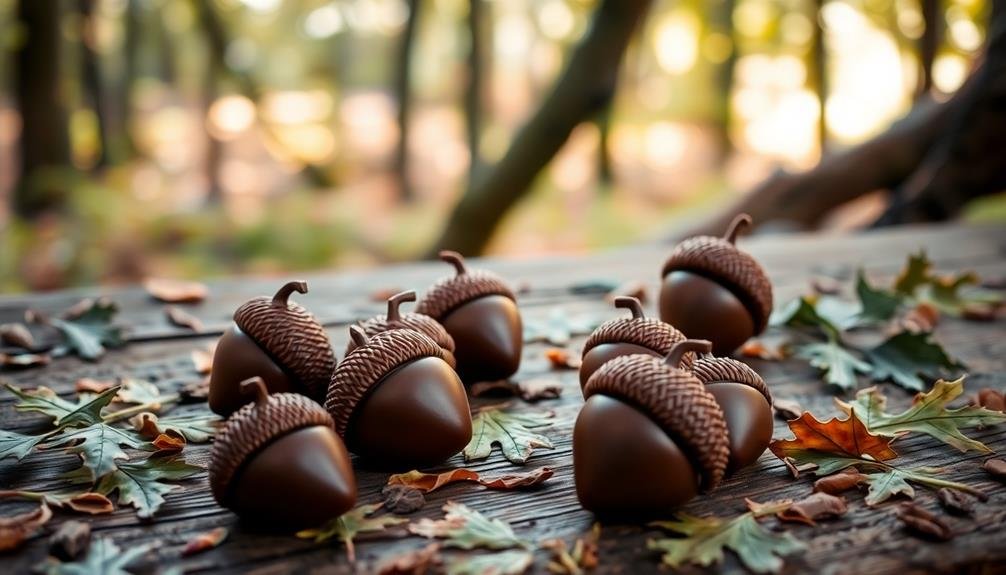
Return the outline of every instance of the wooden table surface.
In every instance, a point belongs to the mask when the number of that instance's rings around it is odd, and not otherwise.
[[[843,518],[810,526],[788,524],[784,527],[808,545],[805,552],[787,558],[785,572],[858,573],[962,572],[1006,564],[1006,488],[981,469],[982,453],[961,453],[922,434],[897,441],[898,451],[916,464],[944,467],[946,477],[986,490],[991,497],[971,519],[950,519],[958,537],[944,544],[923,542],[906,533],[894,516],[896,501],[868,509],[860,493],[847,493],[850,510]],[[180,565],[187,572],[370,572],[384,559],[429,543],[400,529],[378,537],[360,536],[357,565],[351,567],[339,542],[319,544],[284,535],[254,533],[242,525],[233,514],[215,505],[203,473],[180,484],[151,522],[141,522],[130,507],[97,518],[86,516],[97,537],[110,537],[123,548],[154,541],[159,545],[133,565],[133,572],[151,572]],[[249,296],[271,294],[286,278],[232,279],[210,283],[211,295],[204,303],[184,307],[206,323],[205,334],[170,326],[160,305],[139,288],[75,290],[55,293],[0,296],[0,322],[20,321],[26,308],[57,312],[85,296],[107,295],[121,306],[118,321],[130,327],[130,343],[95,364],[64,357],[43,368],[3,372],[2,378],[23,388],[45,385],[70,398],[78,378],[125,376],[150,379],[166,393],[198,379],[189,352],[208,345],[228,325],[232,311]],[[806,291],[811,277],[833,277],[850,286],[856,267],[863,265],[872,279],[889,282],[910,254],[924,248],[940,271],[972,269],[986,277],[1006,277],[1006,234],[996,227],[909,227],[848,236],[815,235],[743,239],[741,244],[763,263],[775,285],[776,305]],[[571,429],[582,402],[575,371],[553,371],[543,354],[549,343],[528,343],[517,379],[556,377],[562,382],[562,397],[531,404],[512,398],[511,409],[555,412],[555,424],[541,431],[555,443],[554,450],[537,449],[524,467],[552,466],[557,474],[539,489],[526,492],[487,491],[474,484],[456,484],[428,495],[427,506],[409,518],[442,517],[441,505],[450,499],[510,523],[519,535],[534,542],[553,537],[573,538],[589,531],[596,518],[577,504],[572,470]],[[649,312],[667,246],[646,245],[589,255],[520,260],[484,260],[471,265],[494,270],[523,289],[518,301],[526,322],[544,319],[558,310],[569,317],[604,319],[625,314],[610,307],[602,293],[570,288],[596,282],[644,281],[650,290]],[[296,274],[308,281],[311,293],[294,298],[313,311],[328,328],[339,358],[346,347],[347,324],[384,310],[370,295],[377,289],[425,289],[433,280],[451,271],[447,264],[426,262],[363,271]],[[689,503],[683,510],[693,514],[735,515],[743,510],[745,496],[760,501],[805,497],[810,491],[811,478],[792,479],[781,462],[766,451],[757,464],[727,479],[722,487]],[[1006,332],[1003,322],[967,323],[947,318],[937,327],[936,338],[969,367],[967,389],[1006,388]],[[775,398],[793,399],[820,417],[835,415],[834,394],[819,379],[814,369],[795,359],[779,362],[748,360],[770,385]],[[646,549],[646,540],[660,533],[643,525],[602,525],[599,572],[657,572],[660,554]],[[43,490],[59,487],[58,475],[77,466],[76,457],[56,451],[0,461],[0,488]],[[42,536],[0,559],[0,573],[25,573],[47,556],[47,538]],[[28,434],[45,428],[41,416],[14,411],[14,397],[5,391],[0,394],[0,427]],[[179,551],[192,536],[218,526],[230,528],[230,539],[212,551],[182,559]],[[378,502],[388,474],[357,467],[360,503]],[[1006,426],[968,432],[998,452],[1006,449]],[[490,458],[467,466],[496,473],[519,471],[495,451]],[[190,461],[205,467],[210,453],[208,445],[189,445],[184,451]],[[882,388],[896,408],[909,404],[910,394],[887,383]],[[916,501],[934,510],[934,492],[919,487]],[[544,572],[549,553],[538,550],[533,572]],[[729,553],[722,571],[743,572],[744,568]],[[205,404],[176,406],[174,413],[206,411]],[[57,511],[47,530],[77,515]],[[775,437],[789,435],[784,421],[776,420]],[[473,399],[473,409],[505,400]],[[585,337],[579,335],[568,346],[578,353]],[[459,454],[443,467],[465,466]]]

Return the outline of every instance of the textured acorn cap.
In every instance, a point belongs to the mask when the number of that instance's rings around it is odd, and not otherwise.
[[[324,396],[336,361],[330,342],[323,328],[313,315],[300,305],[286,300],[294,292],[307,293],[307,284],[303,282],[288,282],[271,298],[264,296],[254,298],[246,302],[235,311],[233,318],[239,329],[254,340],[285,371],[305,387],[310,398],[320,401]]]
[[[348,354],[332,375],[325,406],[334,421],[337,433],[344,438],[354,410],[374,386],[395,369],[415,360],[427,357],[445,358],[445,351],[430,338],[416,331],[403,329],[397,329],[379,333],[370,339],[359,326],[350,326],[351,335],[358,346]]]
[[[728,433],[723,412],[715,398],[692,373],[676,366],[686,351],[709,351],[710,342],[688,340],[676,345],[665,359],[643,354],[621,356],[608,361],[590,377],[584,389],[585,400],[597,393],[613,397],[631,404],[645,413],[667,433],[697,465],[701,475],[703,488],[708,490],[717,486],[724,476],[730,456]]]
[[[333,427],[332,418],[322,406],[305,396],[293,393],[269,394],[261,378],[256,377],[242,382],[242,392],[256,394],[256,401],[244,405],[229,418],[215,437],[212,447],[209,469],[209,481],[215,499],[222,505],[227,506],[230,483],[248,459],[282,436],[304,428],[318,426]]]
[[[733,221],[724,237],[698,236],[686,239],[677,245],[665,263],[661,275],[663,277],[674,271],[689,271],[715,280],[727,287],[745,304],[754,319],[756,333],[760,332],[767,326],[773,305],[772,286],[763,268],[753,257],[737,248],[734,243],[740,228],[750,226],[751,218],[746,214],[740,214]]]
[[[716,357],[707,354],[700,357],[692,365],[692,370],[696,377],[704,384],[723,382],[734,382],[744,384],[753,388],[763,395],[771,407],[772,403],[771,394],[762,377],[745,363],[730,358]]]
[[[399,310],[399,306],[402,302],[411,301],[416,301],[416,295],[414,291],[405,291],[388,298],[388,313],[357,322],[369,338],[383,332],[395,329],[411,329],[429,337],[445,351],[445,361],[453,367],[457,365],[453,354],[455,350],[455,343],[453,338],[439,322],[427,315],[413,312],[403,314]],[[347,355],[357,347],[356,342],[351,338],[346,351]]]
[[[474,299],[494,295],[500,295],[515,301],[516,298],[511,289],[499,276],[490,272],[480,270],[468,271],[462,256],[454,251],[442,251],[439,255],[440,259],[455,266],[456,276],[443,278],[434,284],[419,302],[415,311],[440,321],[456,308]]]
[[[602,344],[629,343],[650,349],[662,356],[666,356],[675,344],[687,339],[682,333],[670,324],[655,318],[645,317],[641,303],[637,298],[621,296],[614,299],[615,308],[623,308],[631,310],[633,315],[631,318],[618,318],[607,321],[594,330],[586,340],[582,354],[584,358],[590,350]],[[690,368],[695,356],[690,352],[682,356],[681,367],[686,369]]]

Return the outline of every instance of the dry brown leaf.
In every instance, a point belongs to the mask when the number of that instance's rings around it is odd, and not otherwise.
[[[133,417],[128,420],[134,427],[135,430],[142,436],[146,438],[155,438],[162,434],[158,423],[158,419],[156,415],[150,412],[142,412]]]
[[[0,353],[0,367],[24,368],[44,366],[51,362],[51,357],[47,354],[36,354],[32,353],[16,354],[12,354]]]
[[[192,314],[176,306],[166,306],[164,309],[165,315],[170,323],[176,326],[190,329],[196,332],[201,332],[204,328],[203,321]]]
[[[5,324],[0,324],[0,342],[9,345],[25,349],[34,349],[36,345],[34,338],[29,330],[24,324],[18,323],[7,323]]]
[[[187,542],[181,553],[182,556],[188,556],[199,553],[218,547],[227,537],[229,533],[227,527],[218,527],[209,531],[198,534]]]
[[[621,297],[632,297],[638,299],[640,302],[645,304],[648,299],[648,289],[644,282],[636,280],[630,280],[616,287],[606,294],[605,299],[608,303],[613,303],[616,298]]]
[[[442,563],[440,552],[441,547],[439,543],[434,542],[420,549],[407,552],[387,560],[378,567],[378,575],[423,575],[430,572],[435,572]]]
[[[210,377],[208,376],[200,380],[190,382],[183,385],[179,390],[180,399],[184,402],[194,402],[208,400]]]
[[[77,380],[75,384],[75,391],[78,393],[93,393],[98,394],[103,392],[116,385],[116,381],[104,380],[99,380],[85,377]]]
[[[527,472],[512,474],[508,474],[490,478],[481,478],[477,481],[487,488],[499,490],[508,490],[529,487],[538,485],[544,482],[554,474],[554,470],[549,467],[543,467]]]
[[[814,525],[816,520],[827,518],[835,518],[844,515],[847,511],[847,505],[843,498],[824,492],[817,492],[800,500],[794,502],[787,508],[777,513],[778,518],[783,521],[797,522]]]
[[[906,525],[910,531],[928,538],[943,541],[951,540],[955,536],[951,528],[944,519],[921,507],[914,503],[903,503],[899,508],[897,517]]]
[[[784,420],[791,420],[799,418],[804,411],[798,402],[794,400],[782,398],[773,398],[773,406],[775,415]]]
[[[977,395],[977,405],[995,411],[1002,412],[1006,411],[1006,399],[1001,391],[989,388],[982,388]]]
[[[915,307],[910,310],[897,322],[899,328],[910,333],[931,333],[939,321],[940,312],[934,305],[928,302],[920,302]]]
[[[403,485],[386,485],[381,492],[384,497],[384,508],[393,514],[404,515],[412,513],[424,507],[426,502],[425,497],[420,489]]]
[[[577,355],[571,353],[565,349],[552,347],[545,350],[544,355],[553,369],[579,369],[582,363],[581,358]]]
[[[751,339],[744,343],[740,349],[740,354],[745,357],[773,361],[785,360],[786,354],[782,345],[771,345],[764,341],[759,339]]]
[[[806,412],[796,419],[788,422],[789,427],[796,437],[792,440],[773,440],[768,447],[780,459],[785,459],[789,453],[810,450],[828,453],[833,453],[858,458],[863,455],[868,455],[879,462],[893,459],[897,455],[889,445],[895,438],[872,435],[853,412],[845,419],[834,418],[826,422],[817,421],[810,412]]]
[[[52,513],[47,504],[43,500],[37,509],[9,517],[0,517],[0,552],[12,550],[17,548],[51,518]]]
[[[84,492],[56,502],[56,506],[63,507],[67,507],[77,512],[94,515],[98,515],[112,513],[115,509],[113,503],[105,495],[94,492]]]
[[[563,539],[550,539],[541,543],[541,547],[550,550],[554,556],[547,566],[548,571],[561,575],[580,575],[584,572],[596,568],[599,562],[598,558],[597,545],[600,533],[600,523],[595,523],[589,535],[576,539],[571,550]]]
[[[544,399],[553,399],[558,398],[561,394],[562,389],[561,382],[555,379],[545,378],[535,378],[516,383],[517,391],[518,395],[524,400],[529,402],[533,402]]]
[[[207,286],[198,282],[159,278],[148,278],[143,284],[145,290],[154,298],[165,303],[197,303],[205,300],[209,292]]]
[[[986,460],[983,464],[983,468],[992,475],[1000,479],[1006,479],[1006,461],[994,458]]]
[[[62,561],[74,561],[86,551],[90,545],[91,535],[90,525],[84,521],[70,520],[64,522],[49,538],[49,553]]]
[[[186,445],[185,437],[170,429],[162,433],[158,434],[156,438],[151,442],[158,452],[163,453],[176,453],[182,450]]]
[[[814,482],[813,491],[834,495],[850,490],[864,483],[868,480],[867,476],[854,467],[850,467],[843,471],[835,474],[820,478]]]
[[[969,515],[973,513],[974,509],[975,501],[974,497],[958,490],[954,490],[944,487],[937,490],[937,498],[943,508],[950,513],[957,515]]]
[[[388,480],[388,485],[401,485],[417,489],[423,492],[430,492],[455,482],[468,481],[478,481],[480,475],[475,471],[463,468],[457,468],[439,474],[423,473],[417,470],[413,470],[406,473],[391,475]]]
[[[211,372],[212,368],[213,359],[215,351],[215,345],[206,349],[197,349],[192,351],[190,355],[196,372],[201,375],[207,375]]]

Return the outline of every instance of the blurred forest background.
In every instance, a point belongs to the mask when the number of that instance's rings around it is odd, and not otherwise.
[[[943,102],[965,82],[987,38],[991,0],[350,0],[0,0],[0,291],[35,290],[163,276],[196,277],[311,269],[421,257],[438,244],[474,251],[516,254],[584,250],[655,238],[728,205],[778,170],[805,171],[825,157],[880,135],[921,97]],[[884,209],[867,196],[816,225],[836,227],[866,224]],[[1005,218],[1006,204],[999,195],[964,209],[968,218]]]

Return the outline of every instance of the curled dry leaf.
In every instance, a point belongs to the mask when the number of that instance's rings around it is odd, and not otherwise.
[[[190,329],[196,332],[203,332],[204,326],[202,320],[190,313],[176,306],[168,306],[164,308],[165,316],[171,324],[180,327]]]
[[[961,491],[949,489],[944,487],[937,490],[937,498],[942,507],[949,513],[957,515],[969,515],[974,512],[975,498]]]
[[[78,393],[92,393],[99,394],[116,385],[116,381],[100,380],[85,377],[77,380],[75,384],[75,391]]]
[[[784,420],[793,420],[799,418],[804,411],[800,404],[796,400],[781,398],[773,398],[773,404],[774,414],[778,417]]]
[[[631,280],[617,286],[605,295],[605,300],[609,303],[613,303],[616,298],[621,297],[633,297],[645,304],[648,299],[648,290],[644,282],[636,280]]]
[[[58,498],[47,496],[46,501],[55,506],[60,507],[65,507],[77,512],[93,515],[98,515],[112,513],[115,509],[114,504],[104,494],[93,492],[86,492],[78,494],[74,494],[67,497],[60,497]]]
[[[381,492],[384,497],[384,506],[389,512],[400,515],[404,515],[412,513],[424,507],[426,502],[425,497],[420,489],[403,485],[386,485]]]
[[[209,531],[198,534],[187,542],[181,553],[183,557],[199,553],[218,547],[227,537],[229,533],[227,527],[218,527]]]
[[[920,302],[897,321],[895,325],[895,330],[906,331],[913,334],[924,333],[929,333],[933,331],[938,323],[940,315],[937,307],[927,302]]]
[[[954,534],[950,526],[944,519],[913,503],[903,503],[899,508],[897,518],[911,531],[918,535],[940,541],[946,541],[953,538]]]
[[[201,375],[207,375],[211,372],[215,349],[215,345],[206,349],[196,349],[191,352],[191,358],[196,372]]]
[[[37,509],[9,517],[0,518],[0,552],[7,551],[17,548],[51,518],[52,513],[47,504],[43,500]]]
[[[977,405],[993,411],[1006,412],[1006,399],[1001,391],[989,388],[982,388],[977,395]]]
[[[993,458],[994,459],[989,459],[984,462],[982,467],[990,474],[1000,479],[1006,479],[1006,461],[1001,459]]]
[[[552,551],[552,559],[547,566],[548,571],[562,575],[578,575],[597,567],[599,563],[598,556],[598,542],[600,534],[600,524],[596,522],[588,535],[576,539],[571,550],[563,539],[552,539],[541,542],[541,547]]]
[[[499,490],[507,490],[523,488],[535,486],[543,483],[554,474],[554,470],[549,467],[542,467],[531,471],[520,473],[503,475],[491,478],[484,478],[478,479],[479,483],[488,488]]]
[[[473,470],[458,468],[437,474],[423,473],[417,470],[413,470],[406,473],[391,475],[388,480],[388,486],[399,485],[413,488],[423,492],[430,492],[455,482],[466,481],[479,481],[479,474]]]
[[[552,347],[545,350],[544,355],[553,369],[579,369],[582,363],[580,356],[570,353],[567,349]]]
[[[51,555],[63,561],[75,561],[90,546],[91,534],[90,524],[82,521],[70,520],[64,522],[49,538],[49,550]]]
[[[51,361],[51,357],[47,354],[36,354],[32,353],[18,354],[12,354],[0,353],[0,367],[21,368],[38,367],[48,365]]]
[[[33,349],[37,346],[34,338],[29,330],[24,324],[18,323],[6,323],[0,325],[0,343],[26,349]]]
[[[544,399],[556,399],[561,395],[562,389],[561,383],[557,380],[548,378],[536,378],[516,383],[518,394],[524,401],[533,402]]]
[[[847,511],[847,506],[844,498],[823,492],[817,492],[793,503],[776,514],[781,521],[797,522],[814,525],[816,520],[827,518],[835,518],[844,515]]]
[[[165,303],[197,303],[205,300],[209,292],[207,285],[197,282],[160,278],[148,278],[143,284],[145,290],[154,298]]]
[[[786,358],[785,350],[783,345],[773,345],[762,339],[752,339],[745,342],[740,349],[740,354],[745,357],[773,361],[779,361]]]
[[[170,429],[158,435],[151,443],[159,453],[176,453],[182,450],[186,445],[185,437],[173,430]]]
[[[834,495],[847,491],[867,482],[869,477],[855,468],[848,468],[840,472],[829,476],[823,477],[815,481],[813,491]]]
[[[440,551],[441,545],[435,542],[420,549],[411,551],[394,557],[381,564],[377,571],[379,575],[420,575],[436,571],[443,561]]]

